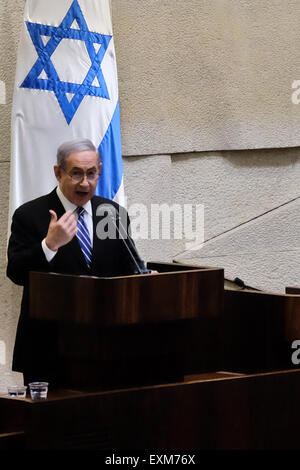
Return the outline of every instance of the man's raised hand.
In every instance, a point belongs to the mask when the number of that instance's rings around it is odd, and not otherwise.
[[[57,219],[57,215],[54,210],[50,210],[51,219],[50,222],[47,235],[45,241],[48,248],[53,251],[57,251],[60,247],[65,245],[71,241],[77,232],[77,222],[75,217],[72,211],[70,210],[64,213],[60,219]]]

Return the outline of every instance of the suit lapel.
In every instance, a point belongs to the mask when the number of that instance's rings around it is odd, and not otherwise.
[[[56,187],[49,195],[49,208],[55,211],[58,219],[65,213],[65,210],[56,192]]]

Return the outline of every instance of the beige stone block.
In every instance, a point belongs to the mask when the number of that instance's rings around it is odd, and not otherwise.
[[[217,152],[172,156],[172,183],[174,194],[174,201],[179,203],[204,204],[204,233],[206,241],[242,225],[299,197],[300,149],[281,149],[225,152],[219,153]],[[179,241],[174,245],[175,253],[178,254],[186,249],[184,243]]]
[[[17,53],[20,31],[23,18],[23,13],[25,4],[24,0],[15,0],[14,2],[0,1],[0,80],[5,84],[5,103],[0,102],[0,161],[10,161],[11,123],[11,109],[15,76]]]
[[[23,380],[22,374],[14,372],[13,373],[11,368],[12,364],[12,358],[17,324],[19,316],[21,301],[22,288],[12,284],[12,282],[5,277],[5,267],[3,263],[1,263],[0,288],[0,321],[1,325],[0,332],[0,393],[5,393],[8,385],[17,384],[21,384]]]
[[[300,140],[299,127],[300,107],[292,103],[292,82],[299,79],[300,44],[299,29],[300,4],[292,0],[265,2],[258,0],[245,1],[235,0],[129,0],[113,0],[112,5],[115,42],[118,61],[119,83],[124,154],[129,155],[188,152],[198,151],[299,146]]]
[[[177,257],[177,261],[191,262],[196,265],[221,267],[225,269],[225,276],[231,278],[240,277],[246,284],[259,289],[283,293],[286,286],[299,285],[300,273],[300,258],[299,239],[300,217],[300,198],[288,204],[204,243],[203,247],[197,250],[186,252]]]
[[[143,258],[147,261],[170,261],[172,258],[172,245],[173,247],[172,230],[170,239],[164,239],[161,237],[160,226],[161,221],[156,217],[152,217],[152,209],[153,205],[159,205],[163,203],[170,205],[172,201],[171,172],[171,160],[170,156],[150,156],[141,158],[137,157],[124,158],[124,181],[125,193],[127,200],[127,206],[131,219],[132,225],[137,227],[132,233],[147,235],[143,238],[135,238],[137,247]],[[151,232],[159,235],[157,239],[151,239]],[[139,219],[144,224],[142,228],[139,228]],[[147,228],[146,234],[143,228]]]
[[[6,276],[7,255],[6,257],[8,227],[9,179],[9,163],[0,163],[0,185],[1,189],[0,206],[0,326],[0,393],[5,393],[7,389],[7,385],[22,383],[22,374],[15,373],[11,371],[12,357],[16,330],[20,309],[22,288],[13,284]]]

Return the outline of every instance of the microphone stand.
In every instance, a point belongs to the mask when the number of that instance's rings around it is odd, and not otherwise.
[[[144,261],[141,259],[138,253],[134,243],[133,241],[126,230],[121,222],[120,217],[118,217],[118,220],[122,230],[125,235],[122,236],[121,232],[117,224],[117,220],[116,217],[111,217],[118,233],[120,237],[123,241],[129,254],[133,261],[137,269],[139,274],[147,274],[151,273],[151,271],[145,267]],[[129,242],[130,243],[131,247],[126,242],[127,238]]]

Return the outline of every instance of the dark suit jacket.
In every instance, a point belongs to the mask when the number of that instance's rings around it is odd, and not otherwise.
[[[60,248],[54,258],[50,263],[46,260],[41,244],[47,233],[50,221],[49,209],[55,210],[59,219],[65,211],[57,195],[55,189],[49,194],[38,198],[23,205],[16,210],[12,219],[11,234],[8,247],[8,258],[7,275],[15,284],[24,285],[20,317],[18,325],[13,358],[13,370],[24,372],[32,369],[38,358],[43,356],[40,349],[50,352],[53,339],[50,324],[48,333],[43,336],[33,320],[29,319],[28,311],[29,305],[29,271],[36,271],[52,272],[70,274],[101,276],[109,276],[126,275],[135,273],[135,267],[123,241],[118,238],[100,240],[96,234],[96,227],[100,218],[96,216],[96,208],[102,204],[112,204],[114,209],[119,210],[118,204],[103,198],[95,196],[91,200],[93,215],[93,222],[94,232],[91,268],[88,268],[76,237],[71,240],[68,244]],[[35,380],[42,380],[42,377],[36,377]]]

